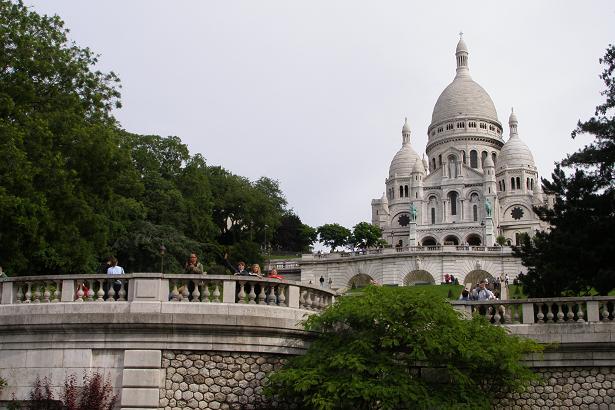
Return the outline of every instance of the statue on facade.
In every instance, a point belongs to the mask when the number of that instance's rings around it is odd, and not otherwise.
[[[491,217],[492,215],[492,205],[489,199],[487,198],[485,201],[485,208],[487,217]]]
[[[410,207],[411,221],[415,222],[417,219],[417,209],[413,202],[412,204],[411,202]]]

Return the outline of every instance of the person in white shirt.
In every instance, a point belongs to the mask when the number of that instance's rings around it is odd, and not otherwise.
[[[110,262],[110,266],[107,270],[107,274],[112,275],[120,275],[125,273],[123,268],[122,267],[117,265],[119,263],[118,262],[117,258],[113,257],[111,257],[109,261]]]
[[[491,300],[495,299],[495,295],[490,290],[486,288],[487,281],[484,279],[479,282],[479,287],[476,292],[476,300],[481,301],[487,300]]]

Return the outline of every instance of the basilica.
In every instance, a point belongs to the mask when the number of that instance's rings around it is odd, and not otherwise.
[[[531,152],[523,141],[516,114],[511,111],[506,131],[501,123],[492,100],[486,91],[471,77],[468,62],[468,48],[461,37],[456,48],[456,75],[436,101],[428,131],[428,140],[424,155],[419,155],[412,146],[411,129],[407,122],[403,124],[401,147],[392,159],[385,182],[385,190],[381,198],[372,200],[372,223],[380,227],[389,246],[357,252],[302,255],[300,279],[306,283],[328,283],[334,289],[342,290],[373,282],[393,286],[404,286],[429,283],[442,283],[452,276],[464,284],[470,285],[486,278],[491,281],[508,277],[512,280],[527,270],[509,246],[518,244],[522,234],[534,235],[536,231],[549,229],[532,210],[534,206],[552,206],[555,197],[542,191],[539,175]]]
[[[434,106],[425,153],[422,159],[412,146],[411,130],[407,120],[402,129],[402,146],[392,159],[385,182],[386,190],[381,198],[372,200],[372,223],[383,229],[383,238],[391,245],[398,247],[448,245],[493,246],[499,236],[501,242],[511,245],[517,244],[521,233],[531,234],[546,228],[532,210],[532,206],[547,205],[553,199],[542,192],[539,175],[532,154],[519,133],[517,116],[512,111],[508,120],[509,138],[504,140],[505,130],[500,122],[493,102],[489,95],[470,75],[468,48],[461,37],[456,48],[456,76],[440,95]]]

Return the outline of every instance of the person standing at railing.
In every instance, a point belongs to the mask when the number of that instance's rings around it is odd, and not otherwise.
[[[268,273],[270,274],[266,277],[269,278],[278,279],[283,280],[284,278],[283,276],[279,275],[277,270],[278,269],[274,268]]]
[[[251,272],[248,274],[251,276],[256,276],[261,277],[263,276],[261,270],[260,265],[258,264],[253,264],[252,267]]]
[[[486,287],[487,283],[488,282],[484,279],[479,282],[479,287],[476,289],[475,300],[482,301],[487,300],[491,300],[495,299],[495,295]]]
[[[244,269],[246,265],[245,262],[241,261],[237,262],[237,267],[235,267],[229,263],[228,259],[228,255],[229,254],[225,253],[224,258],[225,266],[232,271],[236,275],[245,276],[249,276],[250,274],[251,273]]]
[[[125,273],[123,268],[120,266],[118,266],[118,262],[117,258],[113,257],[112,256],[109,260],[110,264],[109,268],[107,270],[107,274],[110,275],[121,275]]]
[[[192,252],[194,253],[191,253],[189,258],[185,265],[185,273],[188,274],[206,274],[204,271],[203,266],[198,260],[196,253]]]

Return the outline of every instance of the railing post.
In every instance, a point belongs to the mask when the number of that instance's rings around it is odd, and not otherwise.
[[[14,303],[14,298],[13,294],[14,284],[13,282],[3,282],[2,284],[2,288],[0,296],[0,304],[10,304]]]
[[[128,302],[155,302],[159,301],[166,302],[169,298],[169,283],[168,279],[163,279],[159,273],[145,273],[143,274],[133,274],[132,278],[126,281],[128,288]],[[121,280],[123,278],[119,277],[117,278]]]
[[[534,307],[533,303],[523,303],[522,306],[522,323],[525,324],[534,324]]]
[[[225,303],[235,303],[236,293],[236,281],[224,281],[223,284],[223,298],[222,302]]]
[[[299,308],[299,304],[300,288],[297,286],[288,286],[287,305],[291,308]]]
[[[587,310],[586,315],[588,323],[597,322],[601,321],[600,320],[599,303],[598,301],[588,301],[586,302]]]
[[[76,299],[74,299],[75,293],[75,280],[73,279],[63,279],[62,281],[61,298],[61,302],[72,302]]]

